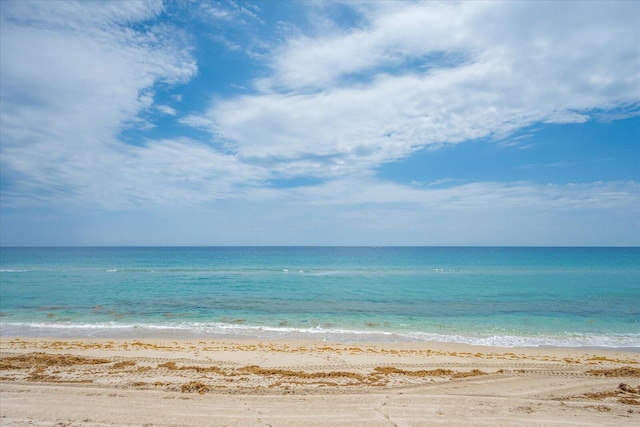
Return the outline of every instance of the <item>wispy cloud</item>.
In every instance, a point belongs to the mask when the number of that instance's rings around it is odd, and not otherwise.
[[[171,106],[165,105],[157,105],[156,108],[163,113],[168,115],[175,116],[177,113],[177,111],[173,108]]]
[[[488,3],[484,2],[442,3],[401,3],[367,7],[361,27],[318,37],[299,36],[275,51],[271,63],[272,75],[255,82],[261,93],[214,101],[206,114],[187,119],[202,124],[208,120],[212,133],[233,145],[240,158],[265,159],[284,173],[320,176],[354,173],[407,155],[417,148],[445,143],[456,143],[491,136],[502,140],[515,131],[536,123],[581,123],[589,119],[594,109],[605,110],[632,106],[631,115],[640,102],[640,56],[637,51],[638,26],[635,21],[640,6],[632,2],[545,3],[533,2]],[[462,60],[453,63],[446,59],[454,54]]]
[[[235,24],[248,24],[257,22],[264,23],[259,14],[261,9],[258,5],[249,3],[243,4],[239,2],[229,1],[227,2],[218,2],[212,3],[202,2],[198,3],[197,12],[201,14],[206,18],[216,20],[221,20],[231,22]]]
[[[97,3],[75,2],[2,2],[2,23],[0,30],[2,113],[2,157],[3,173],[14,175],[3,194],[3,202],[10,205],[16,203],[11,194],[22,193],[21,200],[32,198],[36,201],[46,197],[59,203],[100,187],[95,197],[102,203],[101,192],[116,192],[111,187],[113,175],[126,170],[129,160],[138,156],[117,138],[126,126],[150,126],[139,114],[154,105],[152,88],[156,83],[175,84],[186,81],[198,71],[180,30],[164,24],[147,24],[147,20],[158,16],[163,10],[160,2]],[[99,168],[105,168],[111,177],[101,175]],[[140,25],[140,30],[133,31],[132,24]]]
[[[638,210],[639,191],[636,183],[577,183],[572,186],[544,186],[530,183],[470,182],[448,177],[422,184],[404,185],[383,181],[375,172],[382,165],[421,150],[490,137],[498,144],[528,148],[532,137],[515,132],[539,123],[582,123],[590,119],[613,120],[637,115],[640,105],[639,2],[381,2],[297,3],[295,7],[322,18],[309,28],[293,22],[278,22],[269,39],[254,29],[270,22],[261,7],[244,2],[163,3],[159,1],[103,2],[1,2],[0,7],[0,55],[2,208],[87,206],[106,211],[133,209],[162,210],[176,205],[225,210],[224,220],[248,226],[247,206],[259,207],[272,226],[291,218],[292,230],[327,226],[321,218],[336,218],[343,230],[373,228],[386,220],[388,233],[413,229],[432,233],[440,226],[450,230],[458,220],[467,226],[499,223],[490,217],[499,213],[543,228],[545,217],[579,212],[591,215]],[[187,102],[193,98],[176,90],[199,76],[199,85],[217,76],[200,76],[197,58],[206,57],[211,39],[262,66],[246,81],[238,81],[243,95],[226,96],[206,87],[197,108]],[[331,17],[334,7],[350,13],[349,26]],[[195,21],[208,32],[203,43],[186,23]],[[299,179],[308,185],[277,186],[275,182]],[[162,120],[170,120],[171,135],[161,135]],[[122,137],[132,127],[142,135],[133,140]]]

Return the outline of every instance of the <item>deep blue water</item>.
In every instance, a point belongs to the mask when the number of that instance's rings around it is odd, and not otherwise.
[[[133,336],[307,338],[341,341],[443,341],[512,346],[533,345],[640,347],[640,248],[358,247],[200,247],[148,248],[130,247],[108,248],[4,248],[0,248],[0,331],[1,335],[129,337]]]

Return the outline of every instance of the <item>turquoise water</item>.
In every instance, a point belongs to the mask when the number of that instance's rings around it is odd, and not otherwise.
[[[364,247],[102,248],[0,248],[0,326],[2,335],[105,337],[240,337],[314,339],[345,342],[420,341],[440,341],[509,346],[571,346],[640,347],[640,248],[586,248]]]

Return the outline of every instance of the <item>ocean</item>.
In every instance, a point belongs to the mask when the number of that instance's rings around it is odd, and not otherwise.
[[[470,247],[103,247],[23,248],[1,247],[0,252],[0,336],[102,337],[107,338],[217,338],[310,339],[337,342],[418,342],[435,341],[511,347],[524,346],[605,347],[640,350],[640,248]]]

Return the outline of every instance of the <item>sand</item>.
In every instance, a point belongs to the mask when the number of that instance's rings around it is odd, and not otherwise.
[[[435,343],[355,344],[295,341],[222,340],[171,340],[48,339],[0,337],[0,425],[5,426],[320,426],[556,426],[640,425],[640,353],[598,349],[511,349]]]

